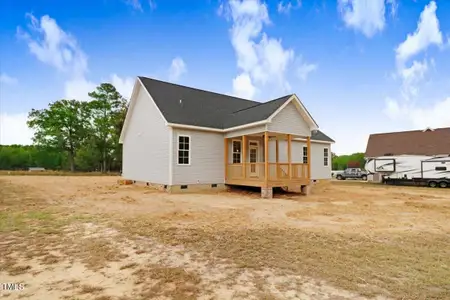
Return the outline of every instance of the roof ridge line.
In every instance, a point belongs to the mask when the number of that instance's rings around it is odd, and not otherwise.
[[[289,98],[294,94],[290,94],[288,95],[287,95],[274,99],[264,102],[260,102],[257,104],[253,106],[246,108],[235,111],[234,111],[230,114],[233,114],[250,109],[263,105],[276,101],[289,96]]]
[[[180,87],[199,91],[228,97],[233,98],[239,100],[255,103],[259,103],[257,101],[246,99],[229,95],[217,92],[211,91],[206,90],[198,88],[188,86],[170,82],[157,79],[143,76],[137,76],[138,78],[142,78],[160,82],[163,83],[172,85]]]
[[[370,134],[371,136],[375,135],[379,135],[396,134],[403,133],[420,132],[424,132],[424,130],[422,129],[415,129],[413,130],[406,130],[400,131],[388,132],[374,133]],[[437,128],[433,128],[433,131],[440,130],[450,130],[450,127],[441,127]]]

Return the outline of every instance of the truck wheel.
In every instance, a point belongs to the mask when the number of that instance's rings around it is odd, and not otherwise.
[[[428,184],[428,186],[433,188],[437,187],[438,183],[437,185],[437,182],[433,181],[429,181]]]
[[[338,174],[336,177],[337,180],[342,180],[343,179],[342,175]]]
[[[440,183],[439,181],[439,187],[442,188],[447,188],[449,184],[447,184],[449,183],[445,181],[441,181]]]
[[[363,175],[362,178],[363,181],[366,181],[367,180],[367,176],[365,175]]]

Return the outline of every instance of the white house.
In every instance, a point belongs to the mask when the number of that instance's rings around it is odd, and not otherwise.
[[[272,197],[272,187],[302,188],[305,193],[313,180],[326,179],[331,178],[331,144],[335,142],[319,130],[317,124],[297,96],[293,94],[262,103],[142,77],[138,77],[134,85],[129,108],[119,141],[123,144],[123,178],[152,185],[157,185],[168,191],[208,189],[219,189],[229,185],[261,186],[263,197]]]

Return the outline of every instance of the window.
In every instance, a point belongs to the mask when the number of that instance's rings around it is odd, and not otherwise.
[[[303,163],[306,164],[308,163],[308,149],[307,147],[303,147]]]
[[[329,164],[329,150],[328,148],[324,148],[324,166],[328,166]]]
[[[241,163],[241,141],[232,141],[232,148],[233,164],[237,163]]]
[[[189,165],[190,163],[190,137],[188,136],[179,136],[178,139],[178,164],[183,165]]]
[[[438,171],[446,171],[447,169],[447,167],[443,166],[439,166],[435,167],[435,170]]]

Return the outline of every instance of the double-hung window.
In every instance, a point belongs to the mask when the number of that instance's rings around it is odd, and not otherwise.
[[[178,164],[183,165],[189,165],[190,163],[190,137],[188,136],[178,136]]]
[[[303,163],[306,164],[308,163],[308,147],[304,146],[306,147],[303,147]]]
[[[233,164],[240,163],[241,163],[241,141],[234,140],[233,142],[232,140],[232,152]]]
[[[329,150],[328,148],[324,148],[324,166],[328,166],[329,164]]]

